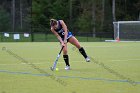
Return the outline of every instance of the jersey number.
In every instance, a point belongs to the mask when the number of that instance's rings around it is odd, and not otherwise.
[[[65,35],[65,32],[62,32],[62,35]]]

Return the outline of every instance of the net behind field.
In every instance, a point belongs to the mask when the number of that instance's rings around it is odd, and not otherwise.
[[[124,24],[120,24],[120,38],[126,40],[140,40],[140,23],[128,23]]]
[[[128,41],[140,41],[140,22],[138,21],[121,21],[117,22],[114,22],[114,39],[118,39]]]

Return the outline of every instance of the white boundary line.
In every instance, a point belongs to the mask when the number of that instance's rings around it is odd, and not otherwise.
[[[111,61],[115,61],[113,62],[118,61],[140,61],[140,59],[126,59],[122,60],[109,60]]]
[[[16,65],[14,66],[19,65],[26,65],[26,63],[22,63],[18,64],[19,63],[15,64],[0,64],[0,67],[2,65],[9,66],[13,66]],[[52,63],[54,62],[49,62],[45,61],[47,62],[36,62],[32,64],[45,64]],[[81,63],[86,61],[71,61],[74,63]],[[65,63],[61,61],[59,62],[57,63]]]
[[[114,62],[118,62],[123,61],[121,62],[128,61],[140,61],[140,59],[124,59],[120,60],[106,60],[109,61]],[[18,63],[16,64],[0,64],[0,66],[11,66],[22,65],[26,65],[26,63],[19,63],[21,64]],[[50,63],[50,64],[54,62],[50,62],[46,60],[46,62],[36,62],[32,64],[46,64]],[[81,63],[86,61],[72,61],[70,62],[77,63]],[[65,63],[63,61],[59,61],[58,63]]]

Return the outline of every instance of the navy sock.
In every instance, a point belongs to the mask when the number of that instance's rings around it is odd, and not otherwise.
[[[69,61],[69,56],[67,55],[63,55],[63,56],[66,66],[70,66]]]
[[[82,46],[79,50],[79,52],[85,57],[83,58],[87,58],[87,55],[83,47]]]

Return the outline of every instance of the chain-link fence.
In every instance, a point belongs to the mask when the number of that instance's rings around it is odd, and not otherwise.
[[[35,32],[30,33],[26,32],[1,32],[0,35],[0,42],[54,42],[58,41],[58,40],[55,35],[51,34],[52,33],[42,32],[37,32],[39,33]],[[108,39],[112,40],[113,38],[113,34],[109,32],[100,32],[99,34],[99,32],[95,34],[94,35],[90,33],[73,33],[76,38],[81,42],[96,42],[100,41],[101,42],[107,40],[105,39],[110,40]],[[96,38],[95,36],[96,34]]]

